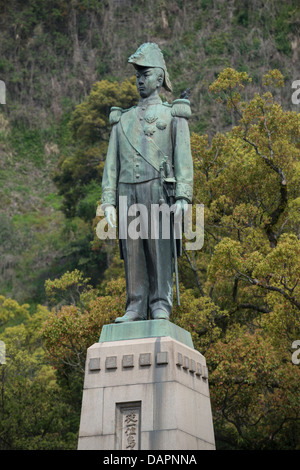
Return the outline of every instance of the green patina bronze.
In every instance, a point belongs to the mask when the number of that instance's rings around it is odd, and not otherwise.
[[[110,115],[110,121],[112,128],[103,177],[101,206],[104,210],[109,224],[113,225],[117,211],[119,226],[124,223],[127,227],[131,220],[126,211],[119,211],[119,196],[126,196],[128,208],[133,204],[144,204],[151,213],[150,204],[176,204],[176,210],[182,211],[186,205],[192,201],[193,185],[193,165],[190,146],[190,136],[188,122],[191,113],[189,100],[179,98],[171,103],[163,103],[159,95],[162,86],[168,91],[173,90],[162,53],[156,44],[146,42],[128,60],[136,69],[136,82],[140,97],[138,104],[130,109],[112,107]],[[169,319],[173,302],[173,266],[177,251],[180,251],[180,243],[174,243],[172,236],[168,239],[151,240],[150,232],[146,239],[120,239],[120,253],[125,265],[127,293],[126,315],[117,319],[116,323],[149,319]]]
[[[191,348],[194,348],[191,334],[182,328],[168,321],[164,320],[149,321],[145,321],[123,322],[125,323],[104,325],[102,329],[99,341],[101,343],[106,342],[136,339],[140,339],[156,337],[170,337],[182,343]]]

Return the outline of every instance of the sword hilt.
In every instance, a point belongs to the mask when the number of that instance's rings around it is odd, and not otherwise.
[[[159,205],[161,205],[165,203],[165,201],[163,191],[163,183],[165,170],[165,166],[168,159],[167,155],[166,157],[165,155],[163,159],[161,162],[159,167],[160,179],[160,194]]]

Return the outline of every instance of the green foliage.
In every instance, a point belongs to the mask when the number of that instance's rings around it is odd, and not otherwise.
[[[6,361],[1,366],[0,385],[1,389],[0,400],[1,418],[0,423],[0,450],[46,450],[71,449],[76,446],[77,435],[76,428],[74,433],[74,423],[79,424],[77,414],[70,402],[66,398],[66,392],[62,390],[57,381],[53,368],[46,363],[41,341],[40,331],[48,314],[46,307],[38,306],[32,316],[28,315],[28,305],[19,305],[14,301],[1,298],[0,316],[12,317],[21,314],[24,322],[18,326],[6,327],[0,338],[5,343],[6,351]]]
[[[221,55],[228,51],[228,48],[230,48],[230,42],[228,34],[221,32],[223,33],[214,33],[208,38],[203,41],[204,50],[206,54],[210,55],[211,54]]]
[[[291,33],[297,34],[299,25],[299,18],[297,18],[297,6],[296,2],[292,2],[292,4],[284,5],[276,18],[275,25],[275,39],[278,50],[283,52],[287,55],[290,55],[291,51],[291,44],[290,39]]]
[[[1,337],[7,348],[6,364],[1,366],[0,449],[76,449],[86,348],[99,339],[101,327],[123,313],[126,299],[123,266],[119,259],[117,246],[94,238],[95,209],[101,195],[101,178],[109,134],[108,115],[111,106],[129,107],[136,103],[137,95],[133,78],[120,82],[133,72],[126,62],[133,45],[155,36],[163,48],[175,93],[162,98],[172,101],[187,87],[192,89],[191,100],[193,115],[189,125],[195,132],[191,141],[195,167],[195,203],[205,203],[205,243],[200,253],[185,252],[179,262],[181,286],[181,306],[173,309],[172,321],[191,332],[195,346],[206,356],[210,375],[210,390],[218,449],[299,449],[299,366],[291,364],[291,343],[300,337],[299,312],[299,233],[300,215],[299,115],[291,111],[290,84],[284,85],[283,76],[290,78],[297,74],[297,38],[299,34],[299,2],[295,0],[263,2],[235,1],[231,11],[222,0],[202,0],[196,3],[180,1],[129,2],[126,8],[120,8],[119,2],[90,0],[67,1],[63,0],[14,0],[1,3],[0,78],[7,82],[7,105],[2,107],[0,117],[1,202],[0,221],[0,291],[0,315]],[[51,311],[35,303],[45,302],[44,280],[49,303],[55,308]],[[279,97],[286,109],[275,100]],[[57,188],[52,184],[53,172]],[[208,84],[214,81],[208,94]]]
[[[14,147],[20,158],[21,159],[28,159],[33,160],[36,166],[40,166],[44,163],[43,159],[44,155],[44,149],[43,140],[41,132],[37,129],[34,130],[30,129],[20,129],[14,127],[10,135]]]
[[[90,204],[96,202],[95,197],[97,183],[99,188],[98,193],[100,199],[101,178],[108,144],[109,132],[109,114],[111,106],[118,106],[124,108],[132,107],[137,101],[137,94],[134,77],[119,84],[105,80],[94,83],[91,92],[85,101],[77,106],[72,114],[70,121],[70,126],[77,148],[73,155],[61,156],[54,179],[60,193],[64,197],[63,204],[63,210],[67,217],[78,215],[84,218],[95,217],[92,213],[93,208]]]
[[[252,81],[247,73],[226,67],[209,89],[229,111],[236,113],[237,123],[230,132],[215,135],[209,144],[208,136],[192,133],[191,142],[195,170],[194,191],[194,202],[205,204],[205,243],[201,252],[189,253],[184,250],[184,256],[180,259],[181,307],[174,307],[171,320],[191,332],[195,347],[205,354],[210,372],[210,386],[218,448],[249,449],[286,449],[297,448],[297,444],[291,436],[299,429],[298,381],[300,372],[291,365],[291,344],[300,334],[299,310],[300,306],[300,293],[298,280],[300,259],[299,230],[299,182],[296,176],[299,169],[299,152],[300,126],[297,114],[282,109],[270,92],[242,101],[243,88]],[[50,315],[43,334],[49,357],[61,376],[79,377],[84,366],[85,347],[97,340],[102,325],[111,322],[124,311],[126,297],[124,279],[120,277],[120,266],[113,261],[99,290],[86,288],[86,282],[79,272],[70,273],[51,284],[55,292],[67,297],[69,289],[79,289],[76,299]],[[282,86],[282,74],[276,69],[263,76],[264,86]],[[116,281],[111,281],[113,275],[118,277]]]
[[[15,300],[8,298],[3,297],[1,294],[0,299],[0,327],[2,327],[8,322],[12,320],[14,321],[19,320],[23,320],[28,319],[29,315],[29,304],[19,305]]]
[[[75,139],[82,140],[86,143],[92,143],[97,142],[102,139],[107,140],[109,127],[109,123],[108,119],[111,106],[117,106],[126,109],[137,103],[138,95],[135,84],[135,76],[129,80],[126,80],[120,84],[116,82],[110,82],[107,80],[103,80],[94,84],[89,95],[85,101],[76,107],[71,117],[70,124]]]
[[[66,374],[70,368],[73,372],[74,377],[81,377],[84,370],[85,357],[87,348],[92,344],[98,341],[101,329],[104,324],[113,322],[116,317],[122,315],[125,307],[126,297],[126,291],[123,278],[117,280],[108,282],[105,286],[104,295],[99,296],[96,290],[85,290],[77,296],[76,303],[62,306],[58,311],[52,311],[44,325],[43,332],[44,344],[49,355],[49,359],[59,372],[62,375]],[[78,294],[80,287],[85,286],[88,281],[82,278],[79,272],[67,273],[58,281],[53,285],[49,282],[46,289],[52,294],[52,290],[59,287],[60,291],[66,292],[66,295],[70,295],[70,289]]]
[[[299,272],[300,258],[298,205],[299,185],[295,178],[299,167],[300,120],[296,113],[283,110],[270,93],[257,94],[247,101],[242,101],[242,89],[251,78],[245,73],[226,68],[209,88],[219,102],[226,104],[227,109],[236,113],[237,125],[228,133],[215,135],[209,145],[207,136],[192,135],[191,141],[195,168],[195,202],[205,203],[205,243],[201,254],[188,259],[187,267],[191,268],[202,299],[198,313],[192,312],[193,323],[186,317],[187,327],[198,335],[198,347],[208,344],[205,355],[211,372],[210,389],[214,409],[215,431],[219,448],[252,449],[284,449],[297,448],[297,442],[292,436],[299,432],[300,408],[294,404],[299,400],[299,371],[291,362],[291,344],[300,334],[299,310],[300,306]],[[272,70],[263,77],[265,86],[283,86],[283,76],[278,70]],[[215,336],[205,326],[205,309],[203,305],[208,296],[210,301],[210,311],[214,313],[210,326]],[[200,322],[199,327],[195,322],[196,317]]]
[[[97,207],[99,204],[99,181],[93,179],[87,186],[84,190],[85,196],[79,201],[78,206],[78,216],[84,220],[88,221],[92,220],[95,216]]]
[[[214,411],[215,434],[217,441],[223,442],[223,448],[233,448],[237,450],[251,450],[298,449],[297,436],[299,432],[299,408],[296,404],[299,399],[299,386],[300,370],[294,367],[290,361],[283,361],[281,353],[272,346],[269,338],[258,333],[252,334],[246,332],[242,335],[238,334],[232,335],[226,342],[220,341],[212,348],[207,357],[213,371],[210,377],[210,384],[212,391],[212,404]]]
[[[89,279],[84,279],[83,275],[78,269],[70,273],[69,271],[65,272],[61,278],[53,280],[48,279],[45,283],[45,290],[50,302],[54,304],[57,304],[62,302],[67,304],[70,303],[75,305],[81,295],[83,289],[85,291],[92,286],[88,286]]]
[[[180,288],[182,293],[180,300],[180,308],[175,306],[170,320],[190,332],[193,340],[194,347],[204,355],[211,345],[218,341],[222,335],[222,322],[227,320],[226,319],[229,313],[220,309],[209,296],[195,296],[195,292],[193,290]]]

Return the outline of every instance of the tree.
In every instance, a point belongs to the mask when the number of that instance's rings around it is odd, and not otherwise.
[[[29,318],[29,308],[30,308],[29,304],[25,304],[21,305],[13,299],[0,295],[0,327],[4,326],[10,321],[17,321],[21,319],[23,320]]]
[[[299,449],[300,412],[299,407],[300,389],[299,384],[300,374],[286,354],[282,357],[282,352],[274,347],[269,336],[258,331],[251,333],[244,329],[242,333],[238,331],[228,334],[226,340],[217,341],[209,355],[210,373],[210,386],[214,416],[214,427],[217,443],[219,448],[242,450]]]
[[[58,163],[57,171],[53,177],[60,193],[64,197],[63,210],[67,217],[73,217],[79,213],[85,220],[95,216],[97,202],[101,196],[101,182],[109,137],[109,113],[112,106],[128,108],[137,103],[138,95],[135,84],[135,78],[120,83],[103,80],[95,83],[92,88],[86,100],[77,106],[73,112],[70,121],[70,126],[76,147],[72,155],[62,155]],[[84,210],[78,206],[85,203]]]
[[[87,348],[99,340],[99,338],[102,326],[107,323],[112,323],[117,316],[121,315],[125,307],[126,297],[126,291],[124,279],[113,280],[104,284],[102,296],[99,289],[93,289],[87,284],[88,280],[83,278],[80,272],[76,271],[72,273],[68,273],[68,277],[73,279],[72,283],[65,282],[66,275],[56,282],[56,287],[59,280],[59,289],[63,298],[69,295],[67,291],[74,290],[79,291],[82,284],[88,285],[77,297],[74,303],[67,305],[59,306],[52,310],[43,326],[43,340],[49,359],[58,372],[60,376],[66,376],[72,372],[72,377],[81,377],[82,380],[85,367],[85,358]],[[53,295],[53,289],[51,289],[51,295]]]
[[[205,203],[205,244],[201,253],[186,254],[185,266],[181,269],[191,268],[194,276],[193,288],[203,299],[207,298],[225,313],[215,315],[215,328],[221,327],[222,332],[205,352],[211,374],[210,383],[218,448],[250,449],[297,448],[299,444],[294,436],[299,430],[299,371],[291,362],[291,343],[300,336],[299,310],[300,306],[299,268],[300,262],[299,221],[299,166],[300,116],[293,112],[284,111],[269,92],[257,94],[247,102],[241,99],[241,91],[250,79],[247,74],[226,68],[209,89],[236,114],[237,124],[229,133],[215,135],[209,145],[207,136],[192,135],[192,146],[195,168],[195,201]],[[282,85],[282,76],[279,71],[272,71],[264,77],[264,85]],[[198,333],[206,334],[205,329],[198,328]],[[187,276],[187,284],[191,284],[193,278]]]
[[[224,134],[217,133],[209,143],[207,135],[192,134],[191,141],[195,172],[194,187],[194,202],[205,205],[205,242],[201,251],[187,251],[183,242],[183,256],[179,259],[181,305],[173,308],[171,320],[191,332],[195,347],[205,355],[210,373],[210,388],[217,445],[218,449],[296,449],[300,447],[296,437],[300,427],[299,386],[300,370],[291,362],[292,342],[300,337],[299,303],[300,299],[299,276],[300,255],[299,232],[299,190],[300,122],[299,115],[282,109],[269,91],[242,102],[241,91],[250,79],[247,74],[225,69],[209,89],[236,114],[236,125]],[[120,270],[116,250],[109,253],[113,260],[101,284],[94,288],[87,287],[89,283],[78,271],[46,285],[57,305],[44,325],[43,336],[49,359],[56,368],[59,377],[64,377],[74,384],[82,380],[86,348],[98,340],[102,325],[113,322],[124,310],[126,293],[124,277]],[[264,77],[264,85],[273,86],[283,81],[279,71],[272,71]]]
[[[38,306],[33,314],[29,315],[29,305],[20,305],[10,299],[3,300],[0,309],[0,317],[13,318],[17,319],[15,312],[21,313],[23,322],[15,326],[6,327],[1,336],[6,348],[6,357],[5,364],[0,364],[0,450],[22,450],[71,449],[76,446],[78,428],[79,424],[78,411],[66,398],[67,390],[63,390],[56,379],[55,372],[51,366],[46,361],[40,334],[41,328],[49,312],[46,307]]]

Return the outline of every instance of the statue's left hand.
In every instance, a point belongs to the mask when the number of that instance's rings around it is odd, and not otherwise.
[[[188,207],[188,202],[184,199],[178,199],[175,204],[176,208],[175,206],[174,217],[176,218],[183,214],[187,211]]]

